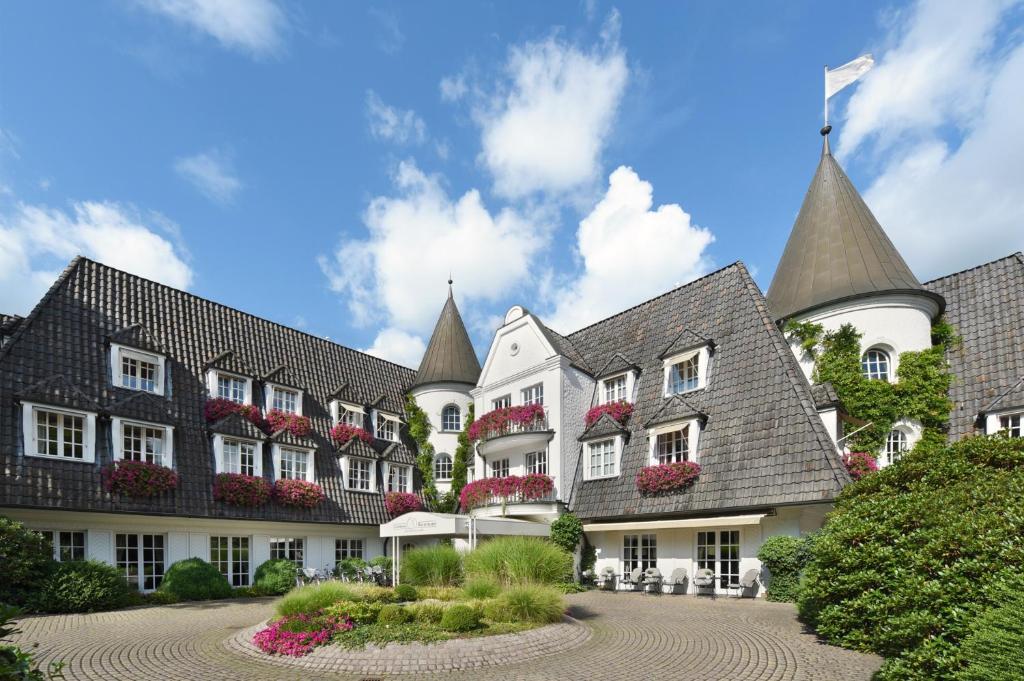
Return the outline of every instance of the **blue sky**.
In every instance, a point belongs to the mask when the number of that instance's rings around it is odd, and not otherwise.
[[[977,264],[1024,248],[1024,139],[1017,120],[1024,107],[1024,53],[1020,2],[698,3],[517,2],[513,3],[300,3],[283,0],[105,0],[89,3],[4,3],[0,8],[0,311],[24,314],[70,258],[78,252],[235,307],[415,366],[445,297],[449,270],[466,321],[481,352],[507,306],[523,303],[565,333],[736,260],[743,260],[766,289],[815,167],[820,149],[822,64],[839,64],[870,50],[878,63],[863,81],[833,99],[834,149],[890,235],[922,280]]]

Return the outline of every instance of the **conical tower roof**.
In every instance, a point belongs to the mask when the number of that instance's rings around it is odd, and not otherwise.
[[[789,318],[835,302],[885,293],[911,293],[933,298],[942,310],[944,304],[941,297],[926,291],[905,262],[830,151],[827,127],[821,131],[825,137],[821,159],[805,198],[766,296],[772,314],[777,319]]]
[[[481,367],[453,297],[449,280],[449,293],[418,370],[413,388],[432,383],[448,382],[461,383],[475,386],[481,372]]]

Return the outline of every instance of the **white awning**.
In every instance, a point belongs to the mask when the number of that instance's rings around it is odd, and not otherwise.
[[[416,536],[425,537],[429,536],[442,537],[468,537],[470,532],[469,515],[463,515],[423,512],[411,512],[400,516],[387,523],[380,526],[380,537],[411,537]],[[546,523],[507,518],[474,518],[475,533],[485,535],[507,535],[550,536],[550,526]]]
[[[758,514],[694,518],[608,523],[600,523],[584,524],[582,529],[586,532],[611,531],[647,530],[685,528],[728,527],[744,525],[758,525],[767,514]]]

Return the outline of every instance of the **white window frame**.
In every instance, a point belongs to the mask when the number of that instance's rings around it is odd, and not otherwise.
[[[284,479],[281,474],[282,468],[283,451],[288,450],[294,452],[304,453],[307,458],[306,475],[301,479],[311,483],[315,482],[314,464],[315,458],[313,449],[289,446],[274,443],[272,446],[272,459],[274,479],[279,480]]]
[[[621,459],[623,440],[622,435],[611,438],[604,438],[586,442],[586,446],[584,454],[584,480],[610,479],[619,476],[621,469]],[[591,464],[592,448],[611,441],[612,447],[614,468],[612,473],[608,474],[593,475],[591,471]],[[602,469],[605,467],[602,462]]]
[[[352,403],[339,400],[332,400],[330,404],[332,423],[336,425],[343,422],[354,427],[364,428],[365,424],[365,410],[362,406]]]
[[[597,404],[608,404],[623,401],[631,402],[635,383],[635,371],[627,371],[602,378],[598,383]],[[622,397],[615,397],[611,400],[606,393],[610,382],[622,379],[623,385]]]
[[[511,393],[497,397],[491,400],[492,410],[495,410],[501,408],[506,408],[511,406]]]
[[[156,532],[120,532],[114,531],[114,566],[120,571],[124,570],[124,575],[128,578],[126,567],[134,567],[138,570],[136,585],[137,590],[148,593],[156,590],[159,586],[166,573],[168,566],[169,543],[167,534]],[[117,539],[120,534],[129,537],[136,536],[135,560],[122,565],[117,556]],[[160,550],[163,560],[159,562],[146,560],[146,552],[145,541],[146,537],[154,538],[158,537],[162,540]],[[146,576],[145,570],[147,565],[159,566],[159,572],[153,576],[153,584],[150,588],[145,585]],[[154,547],[149,548],[154,552],[158,549]],[[125,551],[129,550],[126,543]]]
[[[549,469],[548,454],[547,450],[538,450],[540,451],[527,452],[524,457],[525,461],[525,468],[526,474],[536,474],[549,475]]]
[[[1021,417],[1022,428],[1024,428],[1024,409],[1016,408],[986,414],[986,427],[985,432],[990,435],[998,433],[1004,429],[1001,422],[1002,418],[1017,416]]]
[[[895,373],[895,364],[893,358],[893,351],[889,347],[881,345],[872,345],[863,351],[860,358],[861,370],[861,374],[865,379],[872,380],[882,380],[886,382],[895,382],[896,378]],[[885,358],[886,373],[884,378],[870,375],[870,372],[865,372],[864,367],[865,359],[868,353],[881,353]]]
[[[463,426],[462,409],[458,404],[452,403],[448,403],[443,406],[441,412],[441,432],[461,432]],[[447,419],[447,412],[452,409],[455,410],[457,418],[455,428],[450,428]]]
[[[158,430],[163,430],[164,449],[162,455],[160,465],[169,468],[173,468],[173,434],[174,430],[172,426],[119,417],[112,417],[112,427],[111,431],[113,443],[113,455],[115,461],[125,459],[123,430],[126,425],[153,429]]]
[[[249,438],[236,437],[219,434],[214,434],[214,451],[215,457],[216,473],[234,472],[225,470],[224,459],[224,444],[225,440],[234,440],[242,442],[249,443],[254,445],[254,471],[253,475],[256,477],[262,477],[263,473],[262,462],[263,464],[263,442]]]
[[[63,562],[61,555],[61,549],[66,548],[73,549],[77,546],[73,540],[70,542],[70,546],[64,544],[61,540],[61,534],[78,534],[82,536],[82,542],[80,546],[82,550],[82,557],[78,558],[70,557],[69,561],[81,560],[85,560],[89,558],[88,549],[88,532],[84,530],[52,529],[46,529],[42,530],[32,530],[48,537],[53,550],[53,559],[58,562]]]
[[[281,410],[290,413],[298,415],[303,415],[303,391],[293,387],[271,382],[265,383],[264,398],[264,413],[268,412],[274,408],[274,392],[279,390],[285,392],[294,393],[296,397],[296,406],[295,411]]]
[[[454,459],[452,455],[446,452],[440,452],[435,455],[433,463],[433,470],[435,481],[448,481],[452,480],[453,473]],[[447,477],[442,477],[438,475],[438,463],[443,456],[449,461],[447,465],[448,471]]]
[[[244,400],[241,404],[253,404],[253,383],[252,379],[242,375],[217,369],[210,369],[207,373],[207,386],[210,398],[219,398],[218,385],[218,377],[222,375],[237,380],[243,381],[245,385],[244,392]]]
[[[110,349],[111,378],[112,384],[116,387],[159,395],[165,395],[166,379],[166,357],[158,354],[139,350],[126,346],[112,343]],[[156,376],[154,390],[146,390],[142,388],[134,388],[124,385],[122,379],[122,357],[129,358],[154,364],[156,368]]]
[[[253,568],[253,542],[251,537],[245,535],[211,534],[209,538],[209,562],[221,572],[233,587],[246,587],[250,585]],[[225,540],[227,556],[226,565],[226,573],[221,567],[221,560],[214,560],[214,549],[213,545],[215,540],[218,544]],[[236,569],[236,565],[243,562],[240,558],[236,558],[236,551],[241,552],[241,540],[245,541],[245,569]],[[239,540],[239,546],[235,547],[235,540]]]
[[[366,538],[335,538],[335,563],[336,565],[347,559],[354,558],[365,560],[366,554]]]
[[[398,442],[400,439],[400,426],[401,422],[399,418],[395,415],[378,410],[374,410],[372,415],[373,417],[373,436],[377,439],[393,442]],[[393,438],[382,437],[378,434],[382,419],[393,423]]]
[[[376,465],[374,460],[358,457],[342,457],[341,462],[345,490],[350,491],[364,493],[375,493],[377,488],[376,479]],[[366,462],[369,466],[369,485],[368,489],[352,487],[352,482],[350,474],[350,462],[357,461]]]
[[[26,456],[54,460],[83,463],[95,463],[96,413],[69,409],[31,402],[22,402],[24,445],[24,452]],[[82,458],[67,457],[60,455],[39,454],[38,449],[38,432],[36,426],[36,413],[40,411],[83,418],[83,454]]]
[[[701,432],[701,426],[699,418],[689,418],[657,425],[647,430],[649,449],[649,465],[659,465],[657,436],[665,433],[677,431],[689,425],[688,438],[688,455],[686,460],[692,462],[698,462],[699,444]]]
[[[521,389],[521,393],[522,405],[528,405],[537,404],[543,406],[544,404],[544,386],[543,382],[540,382]]]
[[[923,428],[919,423],[906,419],[901,419],[893,423],[891,430],[898,430],[904,434],[907,448],[904,452],[904,454],[912,450],[920,439],[922,435]],[[880,468],[889,465],[886,458],[886,449],[888,437],[888,433],[886,433],[886,440],[880,449],[876,453],[876,462]]]
[[[644,570],[652,567],[656,568],[658,560],[657,551],[657,533],[649,532],[645,533],[623,533],[622,538],[622,574],[626,575],[638,568]],[[636,551],[635,558],[635,565],[631,565],[634,561],[630,560],[626,555],[632,551]]]
[[[270,537],[268,541],[269,554],[271,558],[274,558],[273,551],[273,543],[285,543],[286,553],[299,554],[300,558],[297,562],[294,558],[285,558],[300,568],[305,567],[308,544],[307,538],[302,536],[298,537]]]
[[[501,478],[511,476],[511,469],[510,460],[507,456],[502,458],[493,460],[487,463],[488,469],[489,477],[494,478]],[[503,475],[496,475],[496,468],[496,464],[500,464],[497,468],[498,468],[504,471]]]
[[[700,569],[699,546],[700,533],[710,533],[714,539],[714,560],[703,562],[710,562],[714,565],[708,569],[714,570],[714,593],[720,593],[729,590],[721,588],[722,564],[729,561],[723,560],[722,551],[721,534],[725,532],[736,532],[738,537],[736,544],[730,544],[734,546],[738,546],[737,571],[730,574],[735,577],[736,582],[730,582],[730,586],[734,588],[743,574],[744,557],[743,553],[745,537],[743,527],[720,527],[715,528],[707,527],[703,528],[695,528],[693,535],[693,560],[694,574]]]
[[[411,465],[397,464],[386,463],[383,466],[383,477],[385,488],[385,492],[412,492],[412,482],[413,474]],[[399,488],[392,489],[391,484],[391,474],[393,470],[398,470],[400,469],[405,471],[405,484]]]
[[[663,362],[663,396],[668,397],[677,394],[684,394],[705,388],[707,383],[707,376],[710,353],[708,345],[688,350],[665,358]],[[696,387],[687,389],[677,393],[671,391],[671,372],[673,366],[696,356],[698,361],[698,383]]]

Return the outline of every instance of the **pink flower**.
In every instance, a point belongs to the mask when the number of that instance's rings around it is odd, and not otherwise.
[[[388,512],[393,518],[409,512],[418,511],[422,510],[423,506],[419,497],[415,494],[403,492],[388,492],[385,497],[385,505]]]
[[[869,473],[878,471],[878,466],[875,457],[868,453],[864,452],[854,452],[847,454],[843,454],[842,460],[848,472],[853,480],[859,480]]]
[[[237,506],[250,507],[256,507],[264,504],[271,498],[271,487],[264,478],[232,473],[221,473],[216,476],[213,489],[214,500]]]
[[[287,655],[296,657],[306,655],[316,647],[328,643],[336,633],[353,629],[353,624],[349,618],[325,615],[321,609],[312,615],[303,613],[287,616],[271,622],[269,626],[257,632],[253,638],[253,643],[261,650],[270,654]]]
[[[673,463],[650,466],[641,469],[636,478],[637,488],[643,493],[654,494],[679,489],[693,483],[700,474],[701,466],[693,462],[684,461]]]
[[[273,498],[279,504],[290,507],[311,509],[323,501],[326,497],[321,487],[314,483],[302,480],[290,479],[281,479],[276,482],[273,489]]]
[[[542,405],[536,404],[515,406],[496,409],[483,415],[475,420],[469,427],[467,435],[472,442],[488,437],[493,437],[515,432],[517,428],[527,428],[544,421],[545,413]]]
[[[621,425],[624,425],[632,413],[634,408],[632,403],[625,401],[620,401],[596,406],[590,409],[585,416],[585,426],[589,427],[598,421],[603,415],[607,413],[617,422]]]
[[[234,413],[239,413],[256,426],[265,432],[269,429],[269,425],[263,417],[259,407],[252,405],[245,405],[223,398],[210,398],[204,405],[204,418],[209,423],[214,423]]]
[[[311,431],[311,422],[309,417],[290,413],[277,409],[271,409],[266,416],[266,421],[273,433],[282,430],[287,430],[296,437],[306,437]]]
[[[155,496],[175,489],[178,484],[178,476],[173,470],[157,464],[142,461],[120,460],[103,468],[101,475],[103,487],[106,491],[127,496],[145,498]]]
[[[330,432],[331,439],[340,447],[348,443],[353,437],[358,438],[367,443],[371,443],[373,438],[370,433],[361,428],[342,423],[339,423],[332,428]]]
[[[467,510],[489,503],[491,499],[496,497],[501,499],[505,502],[515,499],[526,501],[540,499],[550,495],[554,489],[553,479],[549,476],[541,474],[529,474],[523,477],[515,476],[509,476],[501,478],[484,478],[465,485],[460,494],[460,505],[462,509]]]

